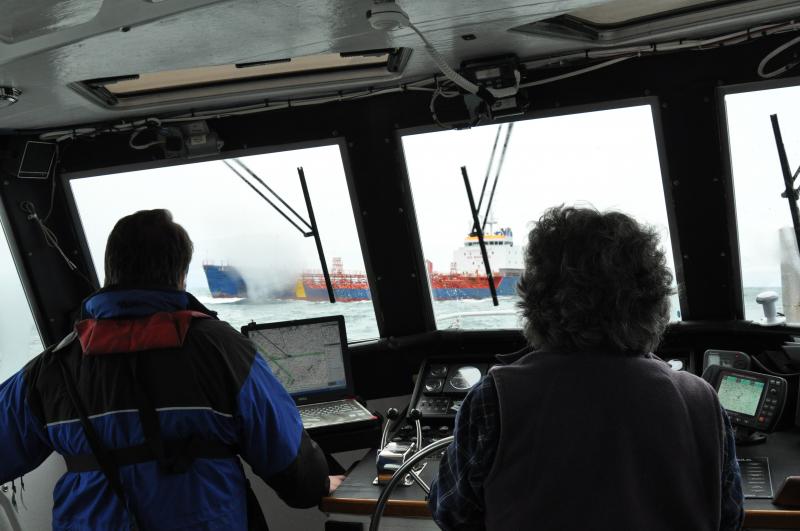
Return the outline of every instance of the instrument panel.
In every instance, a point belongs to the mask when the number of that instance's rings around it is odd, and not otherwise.
[[[477,384],[490,368],[489,364],[485,362],[444,361],[428,360],[421,367],[417,382],[411,402],[411,409],[419,410],[422,418],[434,418],[443,420],[454,419],[466,395],[473,386]]]

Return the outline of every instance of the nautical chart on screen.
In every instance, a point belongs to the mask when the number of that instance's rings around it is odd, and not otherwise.
[[[346,388],[345,371],[338,322],[324,322],[256,330],[250,332],[249,336],[255,343],[261,355],[265,358],[274,374],[292,395],[331,391]]]
[[[720,402],[725,409],[736,412],[748,415],[754,415],[757,409],[764,385],[764,383],[746,378],[741,378],[731,375],[727,375],[721,380],[718,392]]]

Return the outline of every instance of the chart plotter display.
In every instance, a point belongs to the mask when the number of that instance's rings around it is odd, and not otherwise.
[[[719,400],[723,407],[727,410],[753,416],[757,410],[764,386],[763,382],[758,381],[747,378],[730,375],[726,375],[721,379],[718,391]]]
[[[249,336],[267,362],[273,372],[289,393],[293,395],[328,392],[346,388],[346,377],[339,326],[337,322],[321,322],[249,331]]]

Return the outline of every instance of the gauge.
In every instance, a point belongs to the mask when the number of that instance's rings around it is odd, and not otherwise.
[[[442,391],[444,383],[444,380],[439,378],[428,378],[425,382],[425,393],[437,393]]]
[[[482,375],[481,371],[477,368],[473,366],[461,366],[450,379],[449,382],[450,386],[455,390],[460,391],[467,391],[479,381]]]
[[[680,371],[684,370],[685,366],[683,360],[677,359],[671,359],[667,361],[672,370],[676,371]]]
[[[431,365],[429,368],[428,375],[432,377],[445,377],[448,368],[447,365]]]

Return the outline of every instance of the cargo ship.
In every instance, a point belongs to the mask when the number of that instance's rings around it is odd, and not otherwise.
[[[228,265],[217,265],[209,263],[204,263],[203,267],[210,292],[213,298],[232,298],[243,299],[248,297],[246,281],[235,267]]]
[[[426,262],[432,295],[435,300],[483,299],[491,296],[477,236],[470,235],[465,238],[464,245],[455,251],[449,273],[435,272],[430,261]],[[493,282],[498,296],[513,296],[522,271],[522,249],[514,245],[512,230],[505,228],[485,234],[485,239],[488,256],[493,268]],[[330,276],[336,300],[340,302],[366,301],[371,299],[368,279],[364,272],[344,270],[341,258],[333,258]],[[225,297],[247,298],[246,283],[234,267],[203,264],[212,296],[216,298]],[[328,301],[328,295],[324,275],[319,270],[307,270],[296,280],[294,287],[277,294],[275,298],[314,301]]]
[[[426,261],[432,296],[436,300],[482,299],[491,297],[490,291],[477,236],[470,235],[465,238],[464,245],[456,250],[448,273],[434,272],[431,261]],[[523,265],[521,248],[514,245],[513,234],[509,227],[487,233],[484,238],[490,263],[493,267],[493,280],[498,296],[513,296],[516,292],[516,286],[521,274]],[[362,272],[348,272],[343,269],[341,259],[334,258],[330,276],[336,300],[343,302],[369,300],[371,296],[366,275]],[[320,271],[306,271],[296,282],[293,293],[288,298],[313,301],[324,301],[329,299],[324,277]]]

